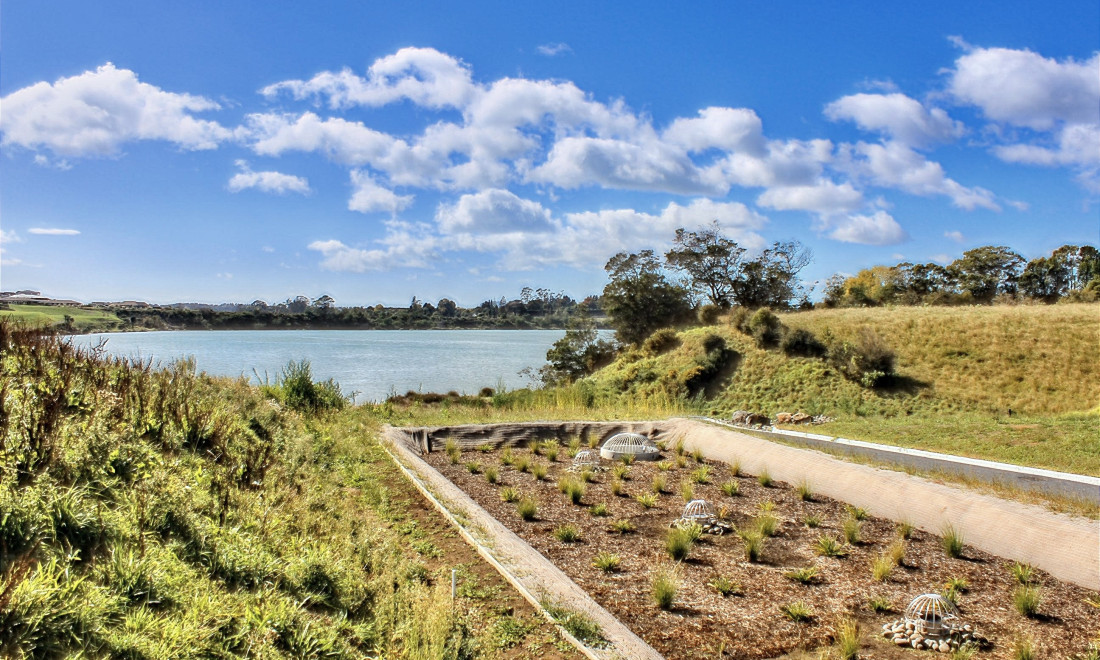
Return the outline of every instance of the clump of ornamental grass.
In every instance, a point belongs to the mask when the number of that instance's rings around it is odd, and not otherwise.
[[[680,469],[684,468],[687,464],[687,458],[682,455],[678,455],[675,460],[676,467]]]
[[[624,483],[622,479],[617,477],[613,477],[609,485],[610,490],[614,496],[624,496]]]
[[[586,492],[586,487],[584,483],[574,478],[570,477],[559,481],[559,490],[569,498],[574,505],[579,505]]]
[[[662,473],[657,475],[654,475],[651,481],[651,491],[656,494],[666,492],[667,486],[667,478]]]
[[[721,491],[726,495],[732,497],[738,495],[740,491],[739,482],[732,480],[724,482],[721,486]]]
[[[869,513],[866,509],[849,505],[847,509],[849,513],[849,517],[861,521],[865,520],[869,517]]]
[[[502,466],[512,466],[515,461],[515,457],[512,449],[509,447],[503,450],[500,457],[500,462]]]
[[[1042,598],[1040,587],[1021,585],[1016,588],[1013,594],[1013,604],[1017,611],[1022,615],[1029,618],[1034,618],[1038,613]]]
[[[692,472],[691,479],[697,484],[704,485],[709,483],[711,468],[707,465],[702,465]]]
[[[815,550],[820,555],[830,557],[843,557],[847,555],[847,549],[840,541],[833,537],[828,535],[822,535],[815,541]]]
[[[1030,585],[1035,579],[1034,568],[1029,564],[1022,564],[1019,562],[1015,562],[1009,567],[1012,575],[1020,585]]]
[[[881,554],[872,561],[872,576],[874,580],[881,582],[886,582],[889,578],[891,573],[897,564],[887,554]]]
[[[734,478],[741,476],[741,462],[739,458],[734,458],[729,464],[730,473]]]
[[[656,463],[656,467],[658,471],[663,472],[669,472],[672,468],[672,463],[666,460],[663,460]]]
[[[585,483],[590,483],[594,481],[595,476],[594,472],[590,469],[586,469],[582,470],[580,474],[580,479]]]
[[[484,475],[487,482],[491,484],[495,484],[498,482],[499,478],[498,470],[494,467],[487,467],[484,471]]]
[[[528,473],[532,464],[529,457],[525,455],[522,455],[515,458],[513,462],[513,467],[518,471],[522,473]]]
[[[869,598],[868,603],[868,607],[874,612],[878,614],[889,613],[892,609],[892,605],[890,601],[887,597],[880,595],[876,595]]]
[[[534,479],[541,481],[545,479],[548,473],[548,467],[545,463],[537,462],[531,465],[530,470],[531,474],[536,478]]]
[[[482,470],[480,463],[476,462],[466,462],[465,465],[470,474],[479,474]]]
[[[636,496],[635,499],[644,509],[649,509],[655,507],[658,501],[658,496],[653,493],[644,493]]]
[[[915,527],[907,521],[897,522],[896,531],[898,537],[903,540],[909,540],[912,536]]]
[[[698,463],[702,463],[706,460],[703,451],[699,448],[695,448],[692,453],[692,458]]]
[[[725,576],[716,576],[707,584],[719,594],[724,597],[743,593],[743,589],[741,584],[736,582]]]
[[[537,516],[537,504],[533,498],[522,498],[517,504],[517,512],[520,516],[522,520],[530,522],[535,520]]]
[[[652,593],[655,601],[662,610],[668,610],[672,608],[675,600],[676,593],[680,585],[680,573],[678,568],[673,568],[665,566],[658,569],[654,574],[652,580]]]
[[[769,513],[762,513],[755,518],[753,525],[763,536],[768,537],[774,536],[778,527],[779,519]]]
[[[667,532],[665,548],[670,557],[676,561],[682,561],[687,558],[694,546],[694,541],[690,532],[676,527],[672,527]]]
[[[452,439],[448,439],[445,443],[444,449],[452,465],[457,465],[460,461],[461,453],[457,443]]]
[[[860,647],[860,626],[858,620],[845,615],[838,620],[833,636],[837,649],[839,660],[857,660]]]
[[[609,512],[607,504],[601,502],[590,507],[589,510],[590,515],[597,517],[603,517],[607,516]]]
[[[597,554],[593,560],[593,566],[606,573],[612,573],[620,570],[621,564],[621,557],[617,554],[606,551],[602,551]]]
[[[482,453],[492,453],[495,449],[494,444],[486,442],[481,444],[477,446],[477,450]]]
[[[814,498],[814,494],[810,484],[804,480],[797,485],[796,489],[801,501],[812,502]]]
[[[811,514],[807,514],[803,520],[803,523],[809,528],[816,528],[820,527],[822,521],[820,515]]]
[[[553,534],[556,539],[564,543],[573,543],[579,540],[581,535],[579,530],[575,525],[569,524],[564,524],[554,529]]]
[[[575,457],[576,453],[580,452],[581,442],[578,437],[574,436],[570,440],[567,445],[570,457]]]
[[[503,502],[510,503],[517,502],[520,496],[518,491],[512,487],[506,487],[500,490],[500,497]]]
[[[962,556],[964,545],[962,534],[952,524],[946,524],[943,528],[941,534],[941,546],[948,557],[954,558],[958,558]]]
[[[899,539],[888,547],[886,554],[896,566],[905,566],[905,555],[907,547],[905,541]]]
[[[680,495],[685,503],[692,501],[694,498],[694,489],[692,485],[689,481],[682,481],[680,489]]]
[[[588,449],[594,449],[598,446],[599,442],[599,438],[593,435],[588,437],[587,443]]]
[[[552,462],[556,462],[560,454],[560,450],[556,442],[552,443],[544,448],[543,452],[548,461]]]
[[[1019,637],[1016,641],[1013,648],[1012,655],[1013,660],[1037,660],[1038,657],[1033,640],[1029,637]]]
[[[623,480],[629,480],[629,467],[625,465],[617,465],[612,468],[612,477]]]
[[[760,485],[766,488],[772,487],[774,483],[769,471],[766,467],[763,467],[757,477],[757,480]]]
[[[684,444],[682,439],[677,441],[674,447],[674,453],[678,456],[684,456],[686,453],[686,448]]]
[[[854,517],[850,517],[844,521],[842,528],[843,535],[846,542],[851,545],[856,545],[861,541],[862,524],[860,520]]]
[[[609,526],[611,530],[621,535],[631,533],[635,531],[635,526],[629,519],[621,519],[612,522]]]
[[[783,604],[779,606],[780,611],[789,619],[797,623],[807,622],[812,618],[814,613],[811,607],[803,601],[796,601],[791,603]]]
[[[818,576],[819,570],[817,566],[809,566],[793,569],[783,574],[786,578],[804,585],[813,583]]]
[[[758,562],[762,556],[765,546],[765,536],[756,530],[747,530],[740,533],[743,543],[743,547],[746,560],[753,562]]]
[[[775,510],[775,502],[771,500],[765,500],[757,504],[759,509],[763,512],[770,512]]]
[[[942,595],[953,604],[957,605],[959,595],[969,591],[969,584],[965,578],[954,577],[949,579],[945,584]]]
[[[624,454],[618,458],[622,465],[626,467],[631,466],[634,462],[636,458],[634,454]]]

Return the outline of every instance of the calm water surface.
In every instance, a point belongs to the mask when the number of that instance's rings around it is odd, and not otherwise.
[[[108,354],[166,364],[183,357],[194,356],[198,369],[217,376],[244,376],[255,382],[268,374],[273,381],[287,361],[306,359],[311,362],[315,379],[336,379],[346,393],[358,392],[356,401],[383,400],[393,391],[400,393],[412,390],[474,393],[484,386],[496,387],[501,383],[510,389],[528,385],[528,381],[517,373],[523,368],[543,366],[547,349],[565,333],[561,330],[536,330],[286,331],[177,331],[97,334],[73,337],[77,345],[94,346],[105,340]]]

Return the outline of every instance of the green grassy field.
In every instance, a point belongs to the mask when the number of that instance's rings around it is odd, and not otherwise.
[[[118,326],[123,323],[114,313],[101,310],[86,309],[78,307],[57,307],[21,304],[12,304],[10,310],[0,310],[0,318],[37,325],[62,326],[65,322],[65,317],[70,315],[73,319],[73,325],[78,331],[90,328],[109,328]]]

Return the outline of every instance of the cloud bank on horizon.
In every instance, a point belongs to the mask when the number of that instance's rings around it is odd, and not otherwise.
[[[709,106],[660,124],[622,99],[600,100],[570,81],[509,77],[479,81],[472,64],[430,47],[407,47],[375,60],[362,75],[348,68],[270,84],[258,90],[263,110],[245,111],[237,122],[218,118],[230,112],[223,103],[139,80],[139,73],[107,63],[81,74],[26,86],[1,98],[0,143],[10,152],[25,152],[39,165],[67,168],[93,158],[124,158],[126,144],[152,140],[181,151],[232,149],[266,160],[310,153],[347,172],[347,209],[373,217],[386,228],[384,237],[364,246],[352,236],[337,235],[302,246],[318,254],[321,269],[360,272],[426,266],[461,250],[491,255],[503,271],[560,265],[598,267],[613,253],[667,244],[676,227],[698,227],[717,220],[726,233],[750,248],[761,248],[769,211],[803,213],[818,236],[841,242],[877,246],[903,244],[909,234],[882,195],[886,192],[940,200],[962,210],[1022,208],[1008,191],[988,190],[950,176],[933,152],[945,146],[983,151],[1007,164],[1065,169],[1087,196],[1100,194],[1100,53],[1086,60],[1055,60],[1029,50],[972,46],[959,39],[960,55],[943,74],[942,90],[918,99],[895,88],[844,95],[819,110],[833,125],[857,127],[863,138],[852,141],[770,135],[754,108]],[[234,194],[312,195],[318,184],[292,172],[253,170],[247,158],[232,157],[237,172],[224,185]],[[657,213],[625,208],[561,209],[554,203],[561,192],[587,188],[665,195],[667,204]],[[408,103],[423,126],[408,133],[387,132],[363,119],[373,109]],[[425,193],[440,197],[431,217],[405,217],[405,212]],[[548,57],[571,52],[566,43],[538,47]],[[969,126],[951,113],[964,107],[980,118]],[[750,203],[730,200],[731,192],[750,196]],[[958,242],[963,235],[955,230],[944,235]]]

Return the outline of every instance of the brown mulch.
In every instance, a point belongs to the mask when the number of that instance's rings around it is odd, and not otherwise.
[[[913,658],[924,652],[898,648],[881,635],[881,626],[899,617],[911,599],[922,593],[941,592],[949,579],[964,578],[969,588],[957,597],[962,619],[989,641],[977,658],[1012,658],[1017,641],[1030,637],[1040,658],[1066,658],[1085,653],[1091,640],[1100,638],[1100,610],[1085,601],[1098,595],[1035,570],[1042,597],[1038,616],[1026,618],[1014,609],[1013,594],[1018,584],[1009,569],[1010,561],[967,547],[960,559],[947,557],[937,535],[915,529],[907,542],[903,565],[895,568],[885,583],[873,580],[871,563],[898,539],[894,521],[871,517],[862,522],[861,541],[843,558],[818,556],[814,545],[822,534],[843,539],[843,526],[850,513],[846,504],[817,495],[807,503],[791,485],[777,482],[765,489],[753,475],[732,476],[729,466],[711,460],[709,484],[693,484],[695,498],[703,498],[721,510],[738,529],[751,527],[764,502],[775,503],[771,514],[780,519],[776,535],[767,539],[761,562],[747,562],[739,535],[704,536],[678,568],[681,581],[672,610],[660,610],[652,596],[651,577],[657,568],[675,566],[664,549],[669,524],[682,513],[681,482],[690,482],[698,463],[689,456],[681,469],[671,449],[662,456],[673,468],[663,474],[653,462],[635,462],[630,468],[622,497],[610,492],[611,471],[598,472],[579,506],[558,491],[557,482],[572,461],[563,447],[556,463],[514,447],[515,456],[530,456],[550,466],[544,482],[500,463],[501,451],[466,450],[454,465],[443,451],[434,452],[425,459],[499,520],[551,560],[633,631],[669,658],[725,657],[768,658],[831,644],[837,618],[845,613],[860,620],[863,642],[860,658]],[[499,492],[509,486],[539,502],[536,521],[522,522],[514,504],[502,502]],[[653,475],[664,474],[668,485],[655,507],[646,510],[633,497],[649,492]],[[779,606],[798,601],[806,602],[815,613],[807,623],[789,621]],[[595,555],[603,550],[620,556],[622,570],[608,575],[591,565]],[[707,584],[720,575],[742,585],[742,594],[723,597]],[[819,577],[810,585],[799,584],[783,575],[792,569],[816,565]],[[552,532],[565,523],[581,529],[581,541],[563,544]],[[499,483],[489,485],[483,473],[472,474],[465,465],[472,462],[499,470]],[[610,521],[630,519],[637,531],[623,535],[610,531]],[[893,610],[882,614],[873,612],[867,602],[874,596],[886,597]],[[729,498],[721,491],[721,483],[732,479],[739,483],[740,494]],[[609,516],[591,516],[588,506],[605,502]],[[820,518],[820,528],[810,528],[804,522],[808,515]]]

